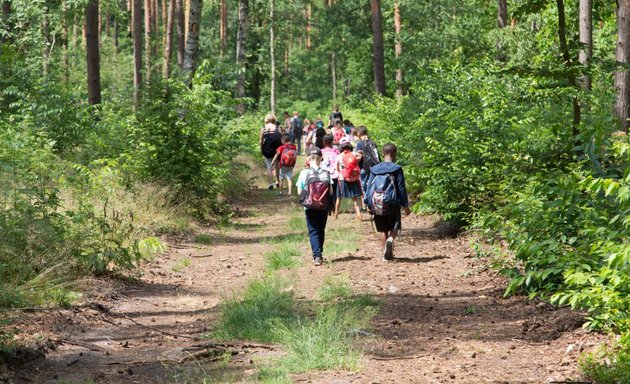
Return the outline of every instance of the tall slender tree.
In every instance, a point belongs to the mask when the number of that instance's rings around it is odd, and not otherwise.
[[[497,20],[499,29],[502,29],[508,26],[508,7],[507,0],[498,0],[498,16]]]
[[[577,82],[576,77],[572,70],[573,64],[569,50],[567,39],[566,22],[565,13],[564,0],[556,0],[558,15],[558,34],[560,45],[561,54],[568,73],[567,80],[570,86],[577,88]],[[581,121],[581,109],[578,97],[574,95],[573,100],[573,113],[572,132],[574,137],[577,137],[579,133],[579,128]],[[575,144],[579,144],[577,140]]]
[[[189,24],[188,29],[188,37],[186,43],[183,69],[187,74],[187,81],[189,85],[192,85],[192,78],[197,67],[198,63],[199,42],[201,21],[201,16],[203,1],[201,0],[190,0]]]
[[[311,40],[312,26],[312,5],[313,4],[309,3],[306,6],[306,13],[305,11],[306,17],[306,46],[307,50],[311,50],[312,46]]]
[[[223,58],[225,54],[227,47],[227,35],[228,31],[227,27],[228,21],[228,15],[227,0],[220,0],[219,4],[220,18],[220,57]]]
[[[239,0],[238,7],[238,24],[237,35],[236,58],[236,62],[238,69],[238,75],[236,87],[236,96],[242,99],[245,95],[245,71],[246,57],[247,35],[249,19],[248,18],[249,0]],[[245,106],[242,102],[237,108],[237,111],[241,114],[245,112]]]
[[[333,105],[337,105],[337,73],[336,66],[337,68],[336,59],[336,53],[332,52],[331,56],[331,60],[330,64],[331,68],[332,90],[332,95]]]
[[[164,36],[165,36],[164,46],[163,63],[162,74],[164,79],[168,79],[170,76],[171,68],[170,63],[171,63],[173,40],[174,21],[175,15],[175,0],[168,0],[168,3],[166,19],[167,19]]]
[[[152,29],[153,25],[152,18],[152,0],[144,0],[144,38],[145,70],[145,79],[147,84],[150,84],[151,80],[151,74],[152,38]]]
[[[373,43],[373,60],[375,88],[376,92],[381,95],[385,95],[386,91],[384,64],[384,47],[382,25],[382,21],[381,4],[380,0],[370,0],[371,8]]]
[[[87,76],[89,105],[94,105],[99,104],[101,100],[100,67],[99,36],[99,0],[89,0],[87,4],[85,13],[86,17],[86,32],[87,36],[86,47]]]
[[[11,10],[11,0],[1,0],[0,29],[0,48],[4,42],[11,41],[11,37],[12,27],[10,22]]]
[[[402,50],[401,31],[402,26],[399,3],[398,0],[394,0],[394,16],[395,38],[395,56],[397,61],[396,74],[396,94],[397,98],[402,97],[403,93],[403,73],[402,66],[400,62],[400,58],[402,54]]]
[[[48,77],[50,60],[50,54],[52,50],[52,41],[50,31],[50,16],[48,7],[44,5],[43,8],[43,12],[41,28],[44,43],[42,47],[42,59],[43,73],[44,77]],[[97,26],[98,28],[98,21]]]
[[[276,102],[276,71],[275,50],[274,21],[275,4],[275,0],[270,0],[270,17],[269,21],[270,53],[271,72],[270,77],[271,81],[270,88],[270,107],[271,113],[275,114]]]
[[[134,59],[134,95],[133,97],[134,109],[138,109],[141,101],[142,83],[142,21],[143,20],[142,13],[142,0],[132,0],[133,49]]]
[[[593,0],[580,0],[579,7],[579,38],[581,47],[579,53],[579,63],[583,66],[585,73],[580,80],[582,88],[587,91],[591,91],[591,77],[589,71],[590,63],[592,59],[593,52],[592,17],[592,10]]]
[[[175,0],[176,4],[175,12],[176,16],[177,32],[177,63],[180,69],[183,69],[183,65],[185,53],[185,26],[184,5],[183,0]]]
[[[620,123],[621,129],[627,132],[630,125],[630,71],[628,67],[630,64],[630,0],[618,0],[617,21],[617,30],[616,61],[620,68],[615,73],[615,77],[614,81],[616,93],[615,113]]]
[[[62,50],[63,72],[63,79],[67,82],[69,78],[69,65],[70,67],[69,58],[69,49],[68,45],[69,35],[68,20],[69,16],[68,13],[68,5],[67,0],[63,0],[62,3]]]

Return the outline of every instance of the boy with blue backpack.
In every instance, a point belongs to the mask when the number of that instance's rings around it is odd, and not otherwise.
[[[374,216],[374,222],[376,229],[381,235],[381,242],[383,249],[383,260],[387,261],[393,259],[393,243],[401,227],[401,209],[405,211],[406,216],[410,214],[408,199],[402,166],[395,164],[397,152],[396,146],[390,142],[383,146],[382,154],[384,161],[371,167],[366,187],[364,201]]]

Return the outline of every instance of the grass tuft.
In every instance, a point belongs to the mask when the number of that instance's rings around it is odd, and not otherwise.
[[[346,277],[339,277],[329,276],[325,281],[317,293],[321,301],[333,301],[339,299],[349,299],[352,295],[352,290],[348,282]]]
[[[191,258],[189,257],[183,257],[183,258],[179,260],[173,265],[171,269],[175,272],[179,272],[188,267],[191,265]]]
[[[286,242],[280,245],[277,249],[269,252],[264,255],[267,261],[267,270],[276,270],[284,268],[290,269],[301,265],[301,259],[298,257],[301,256],[301,252],[298,248],[296,243]]]
[[[292,324],[297,318],[294,297],[288,282],[273,273],[260,280],[252,281],[246,289],[241,300],[234,297],[229,299],[220,306],[220,319],[212,337],[225,340],[235,339],[240,340],[254,340],[264,342],[277,342],[277,335],[272,329],[279,324]]]
[[[289,372],[301,372],[313,370],[342,369],[356,369],[359,361],[359,352],[353,348],[352,344],[348,342],[348,331],[354,319],[351,313],[337,306],[331,306],[320,309],[315,318],[300,321],[291,327],[279,325],[277,332],[280,342],[287,350],[288,355],[281,359],[282,364]]]
[[[195,243],[207,245],[211,245],[212,243],[212,239],[210,235],[206,234],[199,234],[195,236]]]

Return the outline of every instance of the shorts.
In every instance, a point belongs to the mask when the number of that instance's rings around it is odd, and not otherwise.
[[[339,180],[337,188],[337,197],[342,198],[348,198],[361,197],[362,193],[360,185],[360,181],[348,182],[344,180]]]
[[[386,216],[376,215],[373,216],[375,225],[377,232],[388,232],[401,229],[401,208],[397,207],[394,212]]]
[[[264,157],[265,165],[267,171],[271,171],[272,170],[273,162],[272,164],[273,158],[270,158]],[[276,166],[277,168],[277,165]]]
[[[284,166],[283,165],[280,169],[280,178],[281,180],[286,179],[284,178],[291,179],[293,175],[293,173],[294,167]]]

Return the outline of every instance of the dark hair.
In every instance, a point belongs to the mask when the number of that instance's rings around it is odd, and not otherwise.
[[[323,137],[323,141],[325,144],[329,144],[333,143],[334,139],[334,136],[331,134],[327,134]]]
[[[339,110],[339,105],[335,105],[334,107],[334,111],[338,112]]]
[[[340,119],[335,119],[334,124],[335,125],[339,124],[340,126],[342,123]]]
[[[352,150],[353,148],[353,146],[351,142],[349,141],[341,145],[340,148],[342,150]]]
[[[344,119],[346,120],[343,120],[343,123],[345,126],[352,125],[350,121],[348,119]]]
[[[290,142],[290,136],[287,134],[283,134],[281,138],[281,139],[283,143]]]
[[[286,111],[283,113],[285,116],[289,115],[289,113],[290,112]]]
[[[368,134],[368,130],[366,126],[362,125],[357,128],[357,133],[359,136],[363,136]]]
[[[383,146],[383,156],[391,155],[395,155],[397,152],[397,147],[392,143],[388,143]]]

